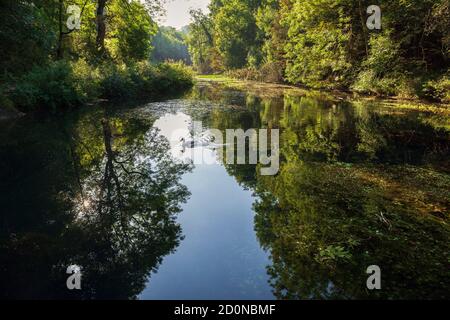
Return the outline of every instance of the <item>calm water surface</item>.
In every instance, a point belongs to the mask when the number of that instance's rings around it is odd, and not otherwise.
[[[394,299],[419,298],[450,298],[450,177],[449,173],[450,121],[448,110],[426,111],[382,102],[350,101],[323,94],[270,86],[240,86],[210,82],[200,82],[182,98],[132,107],[92,106],[56,119],[30,117],[0,124],[0,264],[2,275],[1,296],[6,298],[123,299],[335,299],[373,298]],[[269,128],[280,129],[281,167],[277,176],[260,176],[255,165],[227,165],[213,148],[199,148],[207,158],[217,160],[215,165],[194,165],[179,139],[191,135],[193,121],[201,121],[205,129]],[[66,290],[66,269],[71,263],[83,267],[82,291]],[[368,291],[366,268],[376,264],[382,269],[382,291]]]

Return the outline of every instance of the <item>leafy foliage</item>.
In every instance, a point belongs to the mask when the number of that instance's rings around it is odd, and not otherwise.
[[[17,1],[0,1],[0,41],[2,45],[0,49],[0,75],[2,98],[6,106],[27,112],[37,109],[55,111],[77,106],[89,102],[94,102],[100,98],[110,99],[138,97],[154,97],[167,93],[188,88],[193,83],[190,71],[178,64],[168,63],[160,65],[151,65],[149,61],[152,48],[152,40],[158,29],[153,17],[162,4],[159,0],[138,1],[110,0],[99,0],[95,1],[77,0],[69,1],[61,0]],[[70,15],[67,11],[69,5],[77,5],[81,11],[80,29],[69,30],[66,23]]]
[[[73,107],[80,103],[80,97],[75,87],[75,81],[70,66],[66,63],[61,61],[45,66],[36,66],[19,80],[17,86],[12,95],[13,100],[20,109],[26,111],[30,111],[34,108],[44,109],[47,108],[53,111],[64,108]]]
[[[36,67],[30,72],[21,77],[17,82],[16,86],[10,95],[15,107],[25,112],[37,109],[42,110],[48,110],[54,112],[81,105],[87,102],[97,100],[101,98],[110,100],[131,99],[154,98],[166,94],[176,93],[189,88],[193,84],[191,70],[182,63],[164,63],[157,65],[153,65],[146,61],[133,63],[129,65],[123,64],[116,64],[112,65],[104,64],[93,67],[84,60],[80,60],[70,64],[64,61],[60,61],[41,67]]]
[[[351,89],[361,92],[380,95],[395,95],[407,98],[431,98],[445,100],[448,90],[444,82],[437,84],[448,71],[450,48],[448,22],[450,11],[448,0],[394,0],[381,0],[376,3],[364,0],[353,1],[347,0],[234,0],[230,1],[212,1],[209,15],[193,13],[192,36],[209,35],[208,45],[201,50],[201,60],[194,59],[194,65],[201,66],[198,71],[219,72],[224,66],[231,76],[246,79],[282,82],[318,88],[330,88]],[[382,11],[382,30],[369,30],[365,24],[369,16],[366,12],[368,5],[378,4]],[[198,43],[192,41],[189,48],[198,54]],[[221,68],[216,68],[212,61],[222,61]],[[267,72],[273,65],[278,69]]]

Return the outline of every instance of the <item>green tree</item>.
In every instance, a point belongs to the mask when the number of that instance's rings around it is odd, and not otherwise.
[[[198,72],[204,74],[211,73],[215,71],[222,71],[222,63],[214,43],[214,33],[212,16],[205,14],[200,10],[191,10],[192,23],[188,26],[188,32],[187,41],[192,61],[194,66]]]
[[[132,60],[139,60],[148,59],[152,48],[151,44],[152,38],[157,33],[157,26],[144,6],[138,1],[125,2],[123,1],[114,1],[110,7],[110,13],[111,17],[110,28],[106,41],[106,45],[112,57],[123,61]]]
[[[261,47],[262,45],[261,36],[256,24],[255,14],[260,1],[248,0],[232,0],[224,2],[219,8],[217,12],[214,16],[214,26],[215,44],[224,61],[226,67],[231,68],[241,68],[247,65],[257,66],[261,60]]]
[[[56,47],[57,31],[56,8],[56,1],[26,1],[2,0],[0,3],[0,41],[2,44],[0,47],[0,77],[4,77],[7,73],[18,74],[29,71],[34,64],[41,65],[49,61],[51,55]]]

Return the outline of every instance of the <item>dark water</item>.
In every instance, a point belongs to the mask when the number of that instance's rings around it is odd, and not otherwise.
[[[0,268],[2,276],[0,294],[2,298],[121,299],[335,299],[373,298],[394,299],[418,298],[423,299],[450,298],[450,180],[449,171],[450,124],[448,113],[420,112],[373,102],[349,101],[311,92],[305,93],[267,86],[235,89],[220,83],[200,83],[183,98],[133,107],[100,107],[86,108],[59,118],[26,118],[0,124]],[[178,129],[189,130],[193,121],[202,121],[205,129],[267,128],[280,129],[280,172],[275,176],[260,176],[257,166],[224,164],[190,165],[172,133]],[[66,287],[66,268],[74,264],[82,267],[82,291],[69,291]],[[382,290],[368,291],[366,268],[378,264],[382,273]],[[216,150],[204,149],[207,157],[217,158]]]

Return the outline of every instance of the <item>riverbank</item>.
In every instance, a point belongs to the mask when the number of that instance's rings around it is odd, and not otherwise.
[[[13,78],[7,83],[0,87],[0,107],[3,117],[11,117],[20,113],[28,113],[38,111],[54,113],[93,103],[100,100],[115,101],[149,98],[150,99],[190,88],[193,84],[193,78],[189,68],[180,63],[165,63],[154,65],[146,61],[129,64],[105,64],[92,65],[81,59],[75,62],[59,61],[43,66],[36,66],[29,72],[17,78]]]
[[[198,81],[216,82],[231,88],[244,89],[256,93],[260,96],[266,96],[273,95],[274,92],[280,92],[280,90],[284,93],[294,95],[306,95],[310,96],[321,97],[325,99],[338,101],[347,100],[366,102],[375,102],[388,108],[396,108],[404,110],[427,112],[440,115],[450,116],[450,103],[429,102],[422,99],[407,99],[396,97],[387,97],[368,95],[347,91],[321,89],[321,90],[285,84],[261,82],[250,80],[242,80],[222,75],[196,75],[195,78]]]

